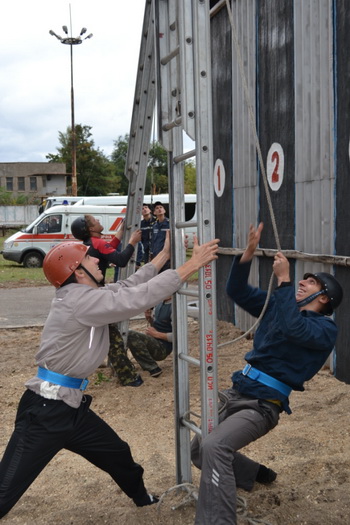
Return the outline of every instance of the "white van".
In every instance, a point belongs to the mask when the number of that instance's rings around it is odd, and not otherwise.
[[[120,225],[125,215],[126,210],[125,206],[112,207],[112,206],[69,206],[54,206],[45,211],[27,227],[9,237],[4,243],[2,254],[4,259],[16,262],[22,264],[26,267],[41,267],[46,253],[54,246],[65,241],[78,241],[71,235],[71,223],[78,217],[86,214],[90,214],[100,221],[104,228],[103,237],[110,240]]]
[[[48,209],[53,206],[62,205],[72,205],[83,198],[85,197],[77,196],[50,196],[45,198],[46,201],[44,209],[44,211]]]
[[[114,196],[94,196],[80,197],[74,205],[93,205],[116,206],[126,206],[128,197],[127,195],[116,195]],[[196,194],[184,194],[185,210],[185,221],[195,220],[196,204]],[[162,202],[167,212],[167,216],[169,217],[169,194],[163,194],[151,195],[145,194],[142,202],[149,204],[153,204],[158,201]]]
[[[109,239],[115,233],[126,213],[126,206],[106,206],[85,204],[81,205],[77,203],[72,206],[68,205],[63,206],[55,205],[46,210],[27,227],[9,237],[4,243],[2,254],[4,259],[16,262],[27,267],[41,267],[45,255],[52,247],[61,242],[76,240],[71,233],[71,223],[79,216],[90,214],[99,219],[104,228],[104,238]],[[189,195],[186,204],[186,220],[196,220],[196,195]],[[197,230],[196,226],[186,227],[185,232],[188,236],[188,247],[193,248],[193,235]],[[166,207],[168,204],[168,195],[157,195],[156,199],[152,196],[153,202],[160,200]]]

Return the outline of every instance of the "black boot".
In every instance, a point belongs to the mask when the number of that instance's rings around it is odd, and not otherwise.
[[[141,507],[154,504],[158,502],[159,500],[156,496],[146,493],[143,496],[135,498],[133,498],[133,500],[136,505],[136,506]]]
[[[269,484],[276,480],[278,474],[271,469],[261,464],[258,471],[256,478],[257,482],[265,484]]]

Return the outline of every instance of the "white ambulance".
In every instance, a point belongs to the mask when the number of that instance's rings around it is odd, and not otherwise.
[[[77,217],[89,214],[93,215],[104,226],[103,237],[110,240],[119,227],[125,215],[126,210],[126,206],[95,206],[85,205],[81,206],[75,205],[69,206],[54,206],[44,211],[40,216],[24,229],[15,233],[7,239],[4,243],[2,254],[4,259],[16,262],[22,264],[26,267],[41,267],[46,253],[54,246],[62,242],[69,241],[78,241],[71,235],[71,224]]]

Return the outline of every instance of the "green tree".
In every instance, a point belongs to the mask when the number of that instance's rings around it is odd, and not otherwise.
[[[83,126],[79,124],[75,126],[76,142],[76,155],[77,175],[78,195],[105,195],[111,191],[115,191],[114,186],[115,171],[114,164],[104,154],[99,148],[95,148],[90,126]],[[59,132],[59,139],[60,147],[57,148],[58,154],[53,154],[49,153],[46,157],[49,162],[65,162],[67,173],[72,173],[72,129],[68,127],[66,133]]]
[[[191,160],[185,162],[184,171],[184,181],[185,193],[191,194],[195,194],[196,192],[196,169],[195,162]]]
[[[153,141],[150,145],[147,171],[145,189],[145,194],[169,193],[168,178],[168,157],[166,151],[158,141]],[[119,193],[128,194],[128,180],[125,176],[125,168],[128,150],[129,140],[129,135],[118,136],[118,138],[114,143],[114,149],[111,156],[115,169],[116,186]],[[186,193],[196,193],[196,170],[194,161],[186,161],[184,167],[184,184]]]
[[[114,149],[111,155],[111,159],[114,166],[114,185],[115,189],[113,191],[124,195],[128,194],[128,187],[129,181],[125,174],[125,170],[127,155],[129,140],[129,135],[125,133],[124,137],[120,136],[118,138],[114,143]]]
[[[168,193],[168,180],[167,157],[167,153],[159,142],[154,141],[150,146],[145,188],[145,194],[156,193]],[[127,194],[129,181],[125,174],[125,169],[129,143],[129,136],[127,133],[124,137],[120,136],[118,138],[114,143],[114,149],[111,156],[113,164],[114,162],[117,191],[123,194]]]
[[[161,193],[168,193],[169,190],[168,185],[168,161],[167,152],[159,142],[153,141],[150,146],[149,151],[149,158],[145,191],[147,193],[152,193],[156,194]]]

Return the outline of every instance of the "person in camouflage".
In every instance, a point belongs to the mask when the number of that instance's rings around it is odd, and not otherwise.
[[[137,361],[143,370],[148,371],[152,377],[158,377],[162,372],[161,368],[158,366],[157,361],[163,361],[172,351],[172,305],[171,298],[168,298],[154,308],[154,313],[151,319],[146,311],[146,318],[149,320],[150,324],[145,333],[130,330],[128,336],[127,345],[133,356]]]
[[[117,322],[109,325],[110,345],[108,356],[108,363],[111,368],[113,373],[118,379],[122,386],[140,386],[143,381],[141,377],[137,372],[133,364],[127,355],[127,352],[123,338],[118,328]]]

